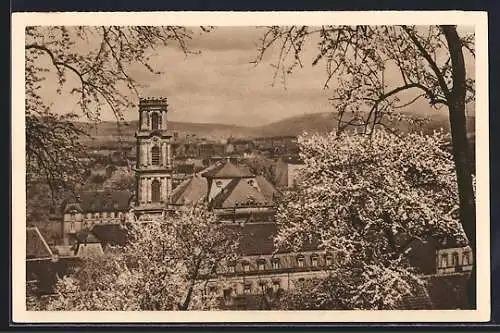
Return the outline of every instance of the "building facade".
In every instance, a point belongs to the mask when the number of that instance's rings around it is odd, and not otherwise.
[[[69,199],[63,206],[62,235],[63,245],[67,246],[71,246],[77,243],[77,234],[82,231],[92,230],[95,226],[102,225],[119,225],[124,223],[130,219],[129,212],[133,204],[133,193],[126,191],[106,191],[84,191],[74,198]]]
[[[136,198],[134,212],[136,216],[162,214],[172,192],[172,172],[173,168],[172,151],[172,137],[167,130],[167,118],[168,106],[166,98],[148,98],[146,99],[141,99],[139,105],[139,122],[138,129],[135,136],[136,138],[137,154],[135,171],[136,175]]]

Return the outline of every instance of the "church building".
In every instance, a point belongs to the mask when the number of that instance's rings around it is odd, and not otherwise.
[[[167,118],[168,106],[166,98],[148,98],[140,100],[139,107],[139,122],[138,129],[135,135],[136,139],[136,151],[137,151],[135,172],[136,176],[136,198],[134,210],[136,217],[141,218],[145,218],[163,213],[168,203],[172,190],[172,173],[173,169],[172,156],[172,136],[167,130]]]

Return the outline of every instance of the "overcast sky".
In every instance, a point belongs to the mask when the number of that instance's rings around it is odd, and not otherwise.
[[[273,87],[273,70],[271,64],[278,54],[272,50],[258,67],[249,63],[256,57],[258,40],[263,35],[263,30],[255,27],[218,27],[207,35],[196,32],[189,44],[190,48],[202,53],[185,56],[183,52],[175,47],[158,48],[152,58],[153,67],[161,71],[162,75],[154,75],[141,66],[130,66],[129,71],[131,76],[141,84],[140,91],[142,96],[166,96],[169,100],[169,120],[187,122],[211,122],[255,126],[269,123],[288,117],[309,113],[334,111],[328,100],[332,92],[322,89],[325,79],[324,66],[320,65],[314,67],[310,65],[317,51],[314,43],[305,48],[303,56],[305,67],[297,70],[287,78],[286,89],[279,80]],[[55,109],[76,111],[75,99],[64,95],[59,97],[53,97]],[[128,110],[125,115],[126,120],[137,120],[137,110]],[[116,120],[110,111],[102,114],[102,120]],[[423,103],[416,106],[421,112],[429,112],[427,106]],[[468,63],[468,69],[473,71],[473,63]]]

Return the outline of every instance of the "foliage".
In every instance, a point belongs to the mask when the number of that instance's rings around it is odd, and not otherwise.
[[[103,187],[112,189],[113,190],[123,191],[127,190],[131,192],[135,192],[135,187],[136,181],[134,173],[130,172],[123,168],[119,168],[103,183]]]
[[[191,36],[191,31],[183,27],[158,27],[136,26],[131,27],[103,26],[28,26],[26,30],[25,50],[26,90],[26,153],[28,182],[43,177],[50,186],[54,196],[61,187],[70,187],[81,182],[82,165],[77,156],[81,156],[83,150],[78,138],[86,133],[72,122],[80,115],[97,122],[104,108],[111,109],[118,120],[122,120],[124,111],[132,105],[133,96],[137,94],[137,83],[128,75],[127,66],[133,63],[141,64],[150,71],[155,72],[149,63],[148,51],[159,45],[165,46],[176,45],[188,54],[187,41]],[[51,74],[55,74],[57,81],[54,91],[60,95],[67,91],[72,95],[78,96],[78,105],[81,109],[81,114],[66,114],[69,110],[52,110],[42,90]]]
[[[392,308],[403,296],[412,292],[412,286],[422,283],[417,275],[409,265],[404,255],[405,246],[409,240],[428,236],[453,238],[464,244],[466,239],[458,218],[458,197],[453,162],[450,155],[443,147],[447,137],[440,132],[427,136],[411,133],[399,138],[379,128],[370,136],[361,135],[331,134],[327,136],[316,135],[300,137],[301,157],[306,165],[299,173],[299,185],[296,190],[285,192],[277,214],[279,233],[276,241],[298,250],[305,241],[319,241],[320,248],[335,254],[336,260],[331,268],[335,283],[343,283],[346,294],[345,299],[337,300],[342,307],[369,309]]]
[[[108,253],[103,257],[88,261],[74,274],[59,281],[56,290],[57,295],[48,305],[47,310],[169,310],[210,309],[218,306],[218,299],[204,292],[209,282],[219,279],[218,274],[224,270],[223,261],[232,260],[237,247],[237,240],[235,236],[222,228],[213,214],[207,211],[203,205],[197,205],[187,210],[154,222],[141,223],[137,221],[129,226],[129,244]]]

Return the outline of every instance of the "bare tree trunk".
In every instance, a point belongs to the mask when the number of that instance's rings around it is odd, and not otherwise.
[[[449,115],[452,139],[453,153],[456,171],[459,195],[460,213],[460,218],[462,225],[473,251],[474,258],[477,258],[476,251],[476,216],[475,197],[472,182],[472,174],[468,162],[468,145],[465,110],[466,84],[466,73],[464,59],[462,49],[462,45],[455,26],[441,26],[442,30],[448,44],[451,60],[453,72],[453,88],[448,99],[449,103]],[[476,260],[474,260],[472,276],[469,282],[468,290],[469,304],[472,308],[476,308]]]

